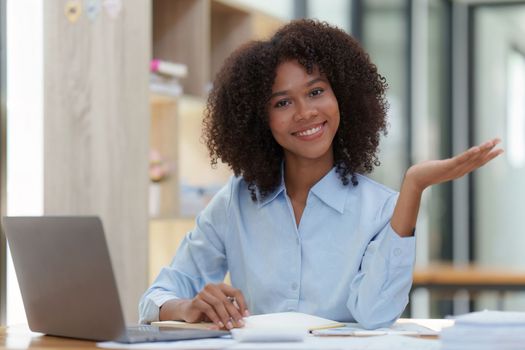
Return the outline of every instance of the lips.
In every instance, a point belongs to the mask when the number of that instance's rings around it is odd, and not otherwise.
[[[303,129],[292,133],[292,135],[302,138],[312,138],[322,133],[325,123],[326,125],[326,120],[325,122],[316,124]]]

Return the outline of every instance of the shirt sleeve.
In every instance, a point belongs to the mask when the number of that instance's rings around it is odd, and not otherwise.
[[[227,215],[229,203],[229,188],[230,184],[221,190],[197,217],[195,228],[186,235],[170,265],[162,269],[158,276],[142,297],[139,303],[139,311],[140,323],[148,323],[159,320],[159,309],[165,302],[175,299],[192,299],[207,283],[218,283],[222,282],[227,271],[227,263],[223,236],[227,222]]]
[[[383,209],[384,214],[379,221],[379,231],[369,243],[363,256],[360,269],[350,286],[350,294],[347,305],[355,320],[368,330],[392,325],[401,314],[407,305],[412,282],[412,277],[415,258],[415,237],[400,237],[391,226],[390,221],[398,195],[392,195]]]

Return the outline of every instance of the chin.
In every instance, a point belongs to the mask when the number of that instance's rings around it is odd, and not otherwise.
[[[317,149],[307,150],[303,149],[298,152],[293,152],[294,155],[298,158],[307,159],[312,161],[317,160],[321,160],[327,157],[332,157],[331,151],[332,153],[331,147],[325,147],[327,148]]]

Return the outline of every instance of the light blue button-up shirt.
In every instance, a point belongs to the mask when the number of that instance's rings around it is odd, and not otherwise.
[[[334,168],[310,189],[299,227],[296,223],[292,206],[283,181],[278,189],[261,200],[253,202],[243,177],[232,177],[227,185],[222,188],[197,218],[195,228],[185,236],[170,266],[163,268],[151,287],[143,295],[139,308],[142,323],[158,320],[160,306],[169,299],[192,298],[208,283],[220,283],[229,270],[232,285],[242,291],[251,314],[291,311],[303,312],[339,321],[356,321],[366,328],[388,326],[396,320],[407,305],[415,256],[415,237],[402,238],[393,231],[390,222],[398,194],[364,176],[357,175],[358,186],[343,185]]]

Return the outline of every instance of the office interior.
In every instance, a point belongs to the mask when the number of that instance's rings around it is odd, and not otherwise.
[[[103,221],[127,321],[136,322],[138,299],[162,266],[168,264],[183,236],[191,229],[195,216],[232,174],[224,164],[212,170],[205,147],[200,141],[200,123],[211,81],[225,58],[238,46],[248,40],[268,37],[281,25],[294,18],[316,18],[334,24],[357,37],[389,84],[389,131],[380,144],[380,165],[370,176],[377,181],[397,190],[409,165],[429,159],[447,158],[489,138],[500,137],[506,154],[461,180],[433,187],[425,192],[418,221],[416,268],[432,278],[436,266],[447,266],[445,275],[460,271],[468,279],[473,265],[485,280],[469,291],[460,279],[443,283],[448,288],[430,288],[423,283],[412,291],[405,317],[438,318],[484,309],[525,311],[525,236],[521,219],[525,189],[525,1],[471,0],[181,0],[109,1],[97,8],[86,6],[97,2],[75,1],[1,0],[1,208],[2,215],[99,215]],[[0,320],[2,325],[25,323],[25,315],[5,237],[0,238]],[[152,59],[178,64],[175,76],[162,77],[149,70]]]

